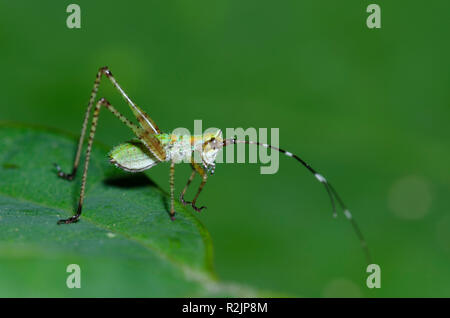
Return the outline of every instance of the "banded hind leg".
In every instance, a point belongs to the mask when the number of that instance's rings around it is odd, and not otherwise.
[[[77,172],[80,160],[84,140],[90,115],[98,90],[102,76],[103,74],[109,79],[125,100],[142,126],[150,131],[154,133],[160,133],[159,129],[151,118],[134,103],[123,90],[114,77],[108,67],[101,67],[98,71],[95,80],[83,122],[81,133],[79,140],[75,159],[71,173],[64,173],[59,166],[55,164],[58,171],[58,176],[67,180],[73,180]],[[127,122],[133,126],[133,132],[139,137],[139,132],[136,126],[134,126],[128,119]],[[118,116],[116,117],[123,117],[122,115]]]
[[[99,116],[100,111],[102,106],[107,108],[110,111],[120,120],[134,131],[138,128],[124,116],[117,111],[106,99],[102,98],[97,103],[95,107],[89,136],[88,145],[86,151],[83,175],[82,180],[79,200],[76,214],[67,219],[58,220],[58,224],[67,224],[77,222],[81,215],[85,194],[85,190],[87,178],[90,156]],[[76,172],[80,158],[80,155],[77,151],[77,154],[74,165],[74,169],[75,173],[69,174],[63,173],[58,165],[56,165],[58,170],[58,176],[70,180],[72,180]],[[80,138],[78,147],[80,153],[82,148],[84,138]],[[88,109],[92,106],[88,106]]]
[[[97,94],[100,81],[102,74],[100,70],[97,74],[91,94],[84,118],[82,126],[81,134],[79,140],[76,154],[73,166],[71,173],[66,173],[62,171],[59,165],[55,164],[57,170],[58,176],[69,181],[73,180],[77,172],[80,160],[81,154],[82,149],[85,137],[87,126],[92,108]]]

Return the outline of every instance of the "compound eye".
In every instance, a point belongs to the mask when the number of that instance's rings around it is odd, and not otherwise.
[[[215,137],[212,137],[209,141],[208,143],[212,146],[211,147],[215,149],[216,148],[217,140],[216,141]]]

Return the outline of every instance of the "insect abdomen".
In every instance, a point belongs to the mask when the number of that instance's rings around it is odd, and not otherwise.
[[[159,162],[150,152],[142,142],[138,141],[131,141],[119,145],[113,148],[109,154],[110,162],[119,168],[131,172],[138,172],[146,170],[157,164]]]

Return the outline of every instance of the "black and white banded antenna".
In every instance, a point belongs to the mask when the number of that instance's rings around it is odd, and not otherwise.
[[[326,179],[323,175],[319,173],[301,158],[295,154],[277,147],[267,144],[254,141],[238,140],[234,138],[223,140],[223,147],[233,144],[254,144],[263,147],[272,149],[282,153],[289,157],[296,159],[298,161],[312,173],[319,182],[323,184],[327,192],[330,199],[333,211],[333,217],[337,218],[337,213],[335,199],[343,211],[343,213],[350,222],[357,236],[364,251],[368,264],[371,264],[371,258],[366,241],[355,220],[353,216],[346,206],[343,201],[334,188]]]

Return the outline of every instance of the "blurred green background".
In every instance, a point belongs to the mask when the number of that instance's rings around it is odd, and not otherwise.
[[[198,201],[209,208],[198,217],[209,230],[213,239],[216,271],[221,279],[294,296],[324,297],[331,296],[395,297],[402,296],[450,296],[450,209],[449,191],[450,47],[448,38],[450,1],[376,1],[382,9],[382,29],[371,30],[366,27],[366,8],[372,1],[297,0],[293,1],[148,1],[114,3],[109,1],[75,1],[81,6],[82,29],[68,29],[66,8],[72,1],[10,1],[0,0],[0,120],[22,122],[60,128],[77,135],[97,69],[107,64],[134,101],[147,111],[164,132],[179,127],[193,128],[194,119],[203,119],[203,127],[276,127],[280,128],[280,146],[303,157],[332,182],[349,206],[367,239],[375,263],[381,266],[382,275],[381,290],[367,289],[364,255],[352,229],[344,217],[332,219],[330,204],[322,186],[294,160],[281,156],[279,173],[261,176],[258,164],[220,164]],[[100,118],[97,140],[112,146],[131,137],[130,132],[106,111]],[[120,97],[105,80],[99,92],[126,114],[131,115]],[[169,165],[160,165],[147,172],[155,182],[168,190]],[[176,186],[179,192],[189,176],[190,167],[177,167]]]

